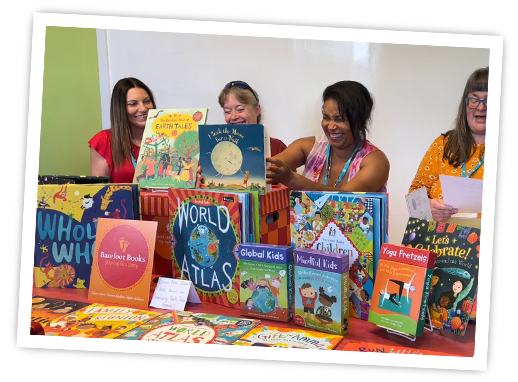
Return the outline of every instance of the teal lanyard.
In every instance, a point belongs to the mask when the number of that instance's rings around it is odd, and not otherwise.
[[[134,155],[131,155],[132,163],[133,163],[133,167],[136,168],[136,161],[134,157],[132,156]]]
[[[351,156],[345,164],[339,177],[337,181],[336,182],[334,187],[337,187],[342,181],[349,167],[352,160],[360,149],[360,145],[357,145]],[[327,168],[324,180],[323,181],[323,185],[327,185],[328,179],[329,174],[331,169],[330,168],[330,153],[331,145],[329,144],[327,148],[326,159]]]
[[[468,178],[471,178],[473,174],[477,171],[484,162],[484,156],[480,161],[470,173],[468,174],[467,175]],[[465,162],[462,166],[462,177],[466,178],[466,165]]]

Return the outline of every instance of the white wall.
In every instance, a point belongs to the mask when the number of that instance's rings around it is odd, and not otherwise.
[[[148,85],[154,92],[158,108],[209,107],[207,123],[224,123],[223,114],[216,98],[225,84],[233,79],[247,81],[259,94],[265,123],[269,126],[271,136],[282,139],[287,145],[297,138],[321,133],[321,96],[325,87],[339,80],[355,80],[365,85],[375,97],[373,120],[368,138],[386,154],[392,164],[388,185],[389,195],[389,242],[400,244],[408,217],[405,201],[405,196],[422,157],[434,138],[451,128],[467,77],[476,69],[489,65],[489,49],[357,42],[304,40],[281,38],[248,37],[116,30],[99,30],[100,72],[102,94],[109,94],[115,83],[121,78],[131,76],[138,78]],[[103,121],[109,121],[109,102],[103,102]]]

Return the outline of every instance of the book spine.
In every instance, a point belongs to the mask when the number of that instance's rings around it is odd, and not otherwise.
[[[349,333],[349,275],[347,272],[342,275],[342,289],[341,293],[342,297],[342,305],[341,326],[341,335],[345,335]]]
[[[416,332],[416,336],[422,336],[424,329],[425,322],[428,316],[428,300],[430,292],[433,273],[433,270],[427,269],[425,276],[425,279],[423,291],[421,299],[421,304],[417,323]]]
[[[290,261],[287,265],[287,303],[288,305],[287,309],[288,313],[287,322],[289,322],[293,319],[294,315],[294,267],[294,263]]]

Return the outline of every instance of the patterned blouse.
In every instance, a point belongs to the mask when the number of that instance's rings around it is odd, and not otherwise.
[[[414,179],[411,184],[409,191],[410,193],[422,187],[426,187],[429,199],[443,198],[439,175],[445,175],[462,177],[462,166],[455,167],[446,160],[443,160],[443,156],[445,143],[445,137],[441,134],[431,145],[421,161]],[[471,157],[466,164],[466,173],[470,174],[480,161],[481,153],[485,148],[485,144],[478,145],[475,153]],[[472,174],[471,178],[476,179],[483,179],[484,171],[484,163]]]
[[[303,176],[317,183],[318,184],[321,173],[325,166],[327,157],[327,149],[329,145],[329,142],[325,134],[316,138],[315,143],[307,158]],[[360,149],[351,163],[349,171],[348,182],[355,177],[360,170],[360,166],[363,159],[369,154],[379,150],[376,146],[372,145],[368,140],[365,140],[364,146]],[[386,184],[377,191],[380,192],[387,192]]]

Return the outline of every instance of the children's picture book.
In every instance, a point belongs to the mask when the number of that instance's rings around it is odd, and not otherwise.
[[[345,351],[370,352],[377,353],[387,353],[402,354],[425,355],[450,356],[455,356],[460,357],[464,355],[453,354],[444,352],[433,351],[425,349],[416,349],[409,347],[386,345],[374,343],[355,341],[350,341],[340,350]]]
[[[196,189],[179,189],[169,188],[169,196],[171,244],[173,264],[173,278],[191,280],[201,300],[239,309],[239,270],[236,250],[240,240],[240,212],[239,199],[235,194]]]
[[[428,250],[419,249],[386,243],[382,245],[370,310],[368,314],[368,321],[385,328],[412,336],[422,336],[428,312],[428,301],[432,280],[432,276],[437,254]]]
[[[136,165],[133,183],[139,183],[141,187],[165,188],[172,187],[191,188],[195,187],[200,148],[198,137],[198,127],[206,121],[208,109],[204,108],[196,109],[153,109],[149,110],[145,128],[143,134],[140,151]]]
[[[215,189],[213,188],[236,190],[259,190],[262,195],[271,188],[266,182],[266,158],[269,145],[265,145],[265,129],[263,125],[207,125],[199,126],[200,154],[200,160],[201,174],[204,179],[203,188]]]
[[[51,321],[45,329],[45,335],[73,337],[115,338],[128,331],[161,314],[157,312],[97,303],[93,303],[77,311],[58,318]]]
[[[428,304],[430,309],[431,320],[434,327],[453,332],[460,335],[464,335],[476,300],[478,281],[480,246],[480,228],[469,227],[454,223],[438,222],[409,218],[403,238],[402,244],[409,247],[427,250],[437,253],[437,258],[433,272],[431,293]]]
[[[238,252],[240,272],[240,302],[242,315],[266,319],[288,322],[293,318],[294,312],[293,249],[289,246],[274,245],[253,243],[243,243],[238,245]]]
[[[50,321],[57,318],[74,312],[86,306],[90,305],[91,303],[47,297],[36,295],[32,297],[31,322],[36,322],[40,324],[44,327],[48,325]]]
[[[310,249],[296,249],[294,253],[295,271],[295,311],[294,324],[332,334],[341,335],[347,334],[349,330],[349,301],[348,292],[349,288],[348,265],[349,256],[345,253],[334,253]]]
[[[388,212],[388,195],[383,193],[314,192],[298,191],[290,191],[290,223],[292,247],[297,248],[309,248],[328,252],[348,254],[349,260],[349,282],[350,316],[366,320],[368,316],[357,307],[369,305],[373,290],[373,283],[381,244],[388,240],[387,226]]]
[[[140,219],[138,195],[139,190],[137,184],[100,184],[96,185],[78,184],[47,184],[38,186],[36,217],[34,269],[34,279],[36,287],[88,288],[90,278],[97,227],[98,218],[121,219]]]
[[[260,320],[247,319],[209,314],[173,310],[172,312],[163,314],[154,318],[121,336],[117,339],[128,340],[155,341],[212,344],[220,344],[227,345],[231,344],[259,324]]]
[[[149,294],[151,283],[153,259],[157,227],[158,222],[99,218],[98,222],[93,261],[88,298],[93,301],[142,307],[147,309],[149,300]]]
[[[250,346],[276,347],[287,348],[309,349],[330,350],[334,349],[344,337],[342,336],[313,331],[298,329],[264,326],[258,326],[233,343],[233,345]]]

